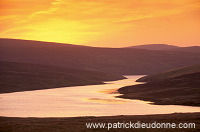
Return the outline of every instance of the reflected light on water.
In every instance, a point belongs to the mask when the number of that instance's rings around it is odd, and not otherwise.
[[[0,116],[17,117],[66,117],[89,116],[101,116],[124,115],[136,115],[159,114],[165,114],[177,112],[200,112],[200,107],[185,106],[165,105],[154,105],[148,104],[152,102],[145,101],[135,100],[116,98],[114,97],[120,95],[119,93],[109,94],[117,90],[118,88],[135,84],[139,84],[134,81],[142,76],[126,76],[129,78],[123,80],[108,82],[106,84],[98,85],[80,86],[59,88],[42,90],[28,91],[24,92],[6,93],[0,95]]]
[[[86,101],[97,103],[104,104],[120,104],[125,103],[130,101],[127,100],[122,100],[112,99],[108,99],[94,98],[88,98],[90,99],[86,99]]]

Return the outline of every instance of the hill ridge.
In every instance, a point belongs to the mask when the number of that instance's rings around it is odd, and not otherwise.
[[[106,72],[115,73],[123,75],[129,75],[133,74],[140,75],[149,74],[183,66],[191,65],[195,64],[200,63],[200,56],[196,54],[192,53],[179,52],[171,51],[156,51],[139,49],[123,48],[103,48],[80,46],[70,46],[63,44],[57,45],[56,43],[50,44],[39,44],[42,42],[33,41],[11,40],[13,41],[7,40],[3,40],[5,41],[0,40],[0,61],[20,62],[27,63],[44,64],[54,66],[65,67],[86,70],[102,71]]]

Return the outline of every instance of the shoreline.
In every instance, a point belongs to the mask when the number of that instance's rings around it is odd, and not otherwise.
[[[98,71],[86,70],[75,69],[66,67],[61,67],[49,65],[46,65],[31,63],[14,62],[0,61],[0,70],[1,68],[0,75],[1,73],[0,80],[0,93],[8,93],[19,92],[36,90],[47,89],[60,88],[64,87],[79,86],[93,85],[104,84],[105,81],[115,81],[123,79],[125,79],[125,77],[119,74],[110,73]]]
[[[145,83],[136,85],[126,86],[118,89],[119,93],[123,95],[117,96],[121,98],[132,99],[140,99],[142,100],[154,102],[154,104],[159,105],[177,105],[192,106],[196,106],[200,107],[200,97],[198,93],[200,93],[200,79],[199,81],[200,75],[200,65],[196,64],[191,66],[183,67],[176,69],[172,69],[172,70],[159,73],[145,76],[135,81],[140,82],[147,82]]]
[[[36,89],[24,90],[18,91],[14,91],[0,92],[0,95],[3,94],[15,93],[20,92],[27,92],[31,91],[44,90],[56,89],[65,88],[75,87],[88,86],[98,85],[102,85],[109,84],[105,82],[108,82],[117,81],[125,79],[128,79],[126,77],[122,75],[124,78],[120,79],[107,81],[97,82],[89,84],[81,84],[73,85],[58,87],[52,87],[46,88]],[[113,89],[114,94],[116,92],[116,93],[120,93],[117,91],[119,89],[115,89],[117,90],[115,91]],[[112,94],[111,92],[110,94]]]
[[[165,86],[155,84],[155,85],[151,83],[147,83],[145,84],[140,84],[128,86],[123,87],[118,89],[118,92],[122,95],[120,95],[115,98],[132,99],[132,100],[136,99],[144,101],[150,101],[152,105],[176,105],[187,106],[200,107],[198,94],[196,97],[195,94],[197,94],[199,90],[191,87],[180,87],[180,88],[175,86],[169,87],[163,87]],[[184,92],[184,90],[187,90],[187,92]],[[191,90],[196,90],[194,92]],[[176,93],[176,95],[173,94]],[[191,93],[192,91],[192,94],[189,93]]]

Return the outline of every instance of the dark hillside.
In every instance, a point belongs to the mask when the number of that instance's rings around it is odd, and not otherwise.
[[[68,67],[78,69],[88,70],[101,71],[127,75],[134,74],[149,74],[183,66],[191,65],[200,63],[200,56],[194,53],[179,52],[169,51],[153,51],[140,49],[122,48],[102,48],[82,46],[72,45],[66,44],[50,43],[44,42],[23,40],[7,39],[0,39],[0,61],[21,62],[28,63],[41,64],[64,67]]]
[[[192,46],[188,47],[181,47],[169,49],[166,50],[168,51],[176,51],[187,52],[191,52],[200,54],[200,46]]]
[[[191,67],[180,68],[182,69],[173,70],[170,72],[166,72],[150,76],[145,79],[149,82],[143,84],[135,85],[121,88],[117,91],[124,95],[119,96],[122,98],[137,99],[138,99],[150,101],[155,102],[155,104],[174,105],[183,105],[200,106],[200,66],[189,66]],[[174,75],[170,74],[174,72]],[[160,74],[160,79],[159,77]]]
[[[183,67],[176,69],[171,70],[164,72],[150,75],[146,76],[143,77],[137,80],[137,82],[145,82],[158,81],[171,78],[173,77],[177,77],[182,75],[194,73],[200,72],[200,65],[193,65],[191,66]]]
[[[165,44],[147,44],[145,45],[139,45],[127,47],[128,48],[136,48],[140,49],[153,50],[165,50],[174,48],[178,48],[178,46],[171,45]]]
[[[98,72],[94,71],[90,71],[80,70],[68,68],[64,68],[52,66],[33,64],[22,63],[10,62],[2,62],[1,60],[0,65],[0,93],[15,92],[22,91],[37,90],[41,89],[54,88],[72,86],[88,85],[97,84],[102,84],[104,80],[105,81],[111,81],[116,80],[123,79],[126,78],[120,75],[119,75],[108,73]]]

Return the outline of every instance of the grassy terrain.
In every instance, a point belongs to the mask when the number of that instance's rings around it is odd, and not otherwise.
[[[133,123],[140,121],[144,123],[152,123],[155,121],[159,123],[195,123],[195,129],[193,128],[181,128],[171,129],[173,128],[167,129],[143,129],[139,128],[135,129],[134,128],[128,129],[113,129],[115,128],[108,130],[111,132],[127,132],[131,131],[146,132],[161,132],[159,131],[166,132],[196,132],[200,130],[200,113],[176,113],[174,114],[153,115],[131,116],[118,116],[96,117],[86,117],[64,118],[24,118],[4,117],[0,117],[0,131],[5,132],[85,132],[96,131],[94,132],[109,131],[105,128],[87,129],[85,124],[88,123],[116,123],[118,122],[123,123],[123,122],[127,123],[131,121]]]
[[[199,65],[197,66],[193,66],[189,67],[162,73],[148,76],[138,80],[141,81],[147,81],[147,83],[143,84],[136,85],[124,87],[119,89],[119,93],[124,94],[118,97],[124,98],[133,99],[138,99],[155,102],[153,103],[157,104],[164,105],[183,105],[196,106],[200,106],[200,72],[198,72],[200,68]]]
[[[0,93],[16,92],[21,91],[37,90],[40,89],[54,88],[70,86],[88,85],[97,84],[102,84],[104,80],[105,81],[110,81],[122,79],[126,78],[120,75],[119,75],[94,71],[79,70],[75,69],[59,67],[43,65],[33,64],[22,63],[10,62],[0,61]]]
[[[196,64],[200,63],[200,58],[199,54],[186,52],[166,51],[159,51],[139,49],[127,48],[103,48],[83,46],[64,44],[46,42],[34,41],[23,40],[9,39],[0,39],[0,60],[3,61],[19,62],[50,65],[62,67],[66,67],[85,70],[92,70],[101,71],[120,74],[123,75],[143,75],[150,74],[184,66]]]

